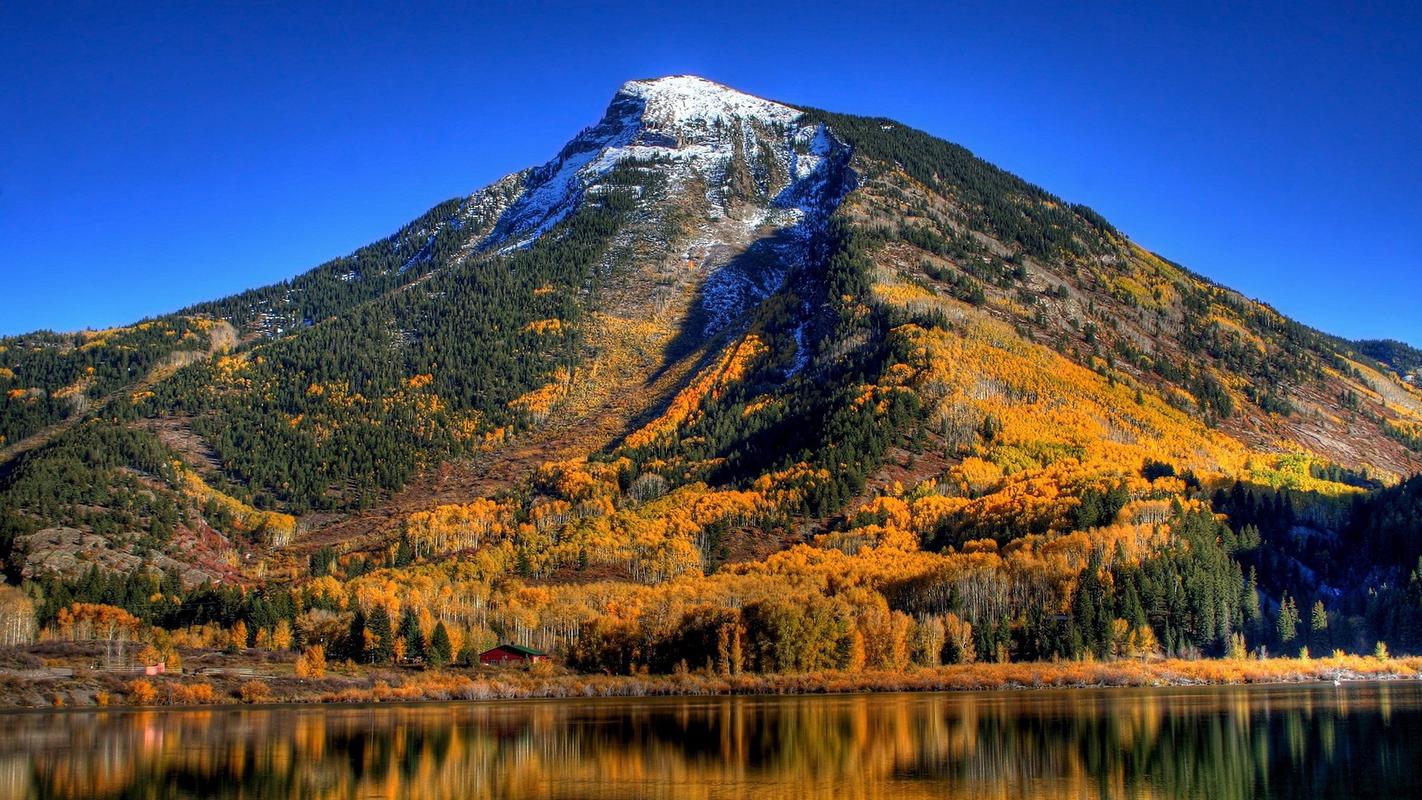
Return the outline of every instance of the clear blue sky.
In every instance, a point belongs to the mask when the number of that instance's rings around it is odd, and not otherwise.
[[[1092,205],[1140,243],[1331,333],[1422,341],[1422,3],[1195,3],[1143,11],[1144,3],[903,4],[890,11],[762,0],[750,4],[650,2],[610,12],[593,3],[393,7],[259,3],[5,3],[0,10],[0,332],[109,326],[290,276],[392,232],[435,203],[551,157],[578,129],[595,121],[622,80],[694,72],[759,95],[841,111],[889,116],[954,141],[1070,200]]]

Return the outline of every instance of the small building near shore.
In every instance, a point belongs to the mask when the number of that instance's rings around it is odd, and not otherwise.
[[[547,654],[534,649],[513,644],[501,644],[480,654],[478,662],[482,665],[498,665],[536,663],[549,660]]]

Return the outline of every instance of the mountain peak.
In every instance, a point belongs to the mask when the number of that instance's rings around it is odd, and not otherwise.
[[[801,110],[760,98],[697,76],[679,75],[628,81],[616,93],[602,119],[573,138],[554,159],[526,174],[521,195],[509,206],[482,245],[513,249],[528,245],[574,211],[587,188],[598,183],[608,171],[621,164],[664,160],[663,172],[678,185],[694,173],[710,187],[706,198],[716,207],[714,215],[725,215],[726,181],[744,177],[740,189],[791,190],[779,199],[784,207],[805,204],[808,188],[800,182],[819,174],[832,145],[816,125],[808,124]],[[767,169],[775,161],[775,174],[752,175],[748,154],[758,159],[756,169]]]
[[[39,626],[56,630],[64,603],[123,601],[144,624],[207,625],[206,588],[190,594],[173,582],[251,587],[239,613],[251,631],[302,615],[396,598],[407,610],[449,591],[447,626],[469,641],[495,634],[544,646],[588,670],[628,671],[632,641],[645,641],[637,671],[706,661],[705,643],[732,629],[752,655],[781,647],[783,600],[836,623],[798,641],[791,660],[748,661],[749,671],[864,666],[841,655],[854,636],[912,642],[977,639],[984,653],[1070,660],[1116,652],[1119,637],[1091,621],[1128,620],[1135,654],[1228,652],[1262,633],[1253,609],[1325,597],[1351,640],[1421,649],[1422,611],[1405,587],[1422,551],[1422,477],[1393,492],[1371,493],[1422,468],[1422,354],[1392,343],[1357,346],[1312,330],[1131,243],[1104,219],[925,133],[886,120],[796,109],[688,75],[626,83],[602,116],[545,163],[432,209],[391,236],[290,280],[125,328],[70,336],[42,333],[0,342],[0,573],[45,581]],[[313,628],[347,658],[375,652],[325,622]],[[1356,614],[1380,603],[1412,607],[1408,617]],[[1178,600],[1149,589],[1200,576]]]
[[[695,75],[675,75],[658,78],[628,81],[620,89],[613,105],[625,98],[641,102],[640,117],[649,125],[681,126],[697,122],[709,123],[738,117],[787,124],[801,116],[802,112],[797,109],[760,98]]]

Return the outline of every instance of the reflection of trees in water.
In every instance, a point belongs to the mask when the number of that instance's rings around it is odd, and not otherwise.
[[[705,699],[209,711],[150,711],[12,716],[0,730],[0,795],[43,798],[236,797],[324,798],[393,793],[429,798],[665,796],[683,798],[737,796],[796,798],[902,796],[1159,796],[1176,797],[1351,796],[1408,788],[1422,742],[1422,689],[1415,685],[1348,688],[1235,688],[1019,693]]]

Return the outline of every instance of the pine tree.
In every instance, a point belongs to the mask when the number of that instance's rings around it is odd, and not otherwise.
[[[436,625],[432,633],[427,655],[427,660],[430,665],[436,667],[442,667],[448,665],[452,658],[452,644],[443,621],[439,621]]]
[[[1276,623],[1277,636],[1282,648],[1287,648],[1296,639],[1298,632],[1299,616],[1293,599],[1285,594],[1280,603],[1280,607]]]
[[[1317,652],[1326,654],[1328,645],[1328,622],[1327,613],[1322,600],[1317,600],[1314,605],[1311,612],[1310,627],[1310,646]]]
[[[343,647],[344,656],[354,661],[366,661],[365,643],[368,624],[367,617],[358,607],[353,616]]]
[[[407,535],[401,535],[393,561],[393,566],[398,568],[407,566],[414,562],[415,555],[410,541]]]
[[[1098,658],[1104,658],[1109,655],[1112,637],[1112,626],[1114,618],[1114,610],[1108,587],[1099,575],[1102,565],[1101,554],[1097,552],[1093,554],[1079,581],[1073,603],[1072,615],[1084,647]]]
[[[393,659],[394,651],[394,638],[390,619],[387,611],[383,604],[377,603],[368,620],[367,627],[367,632],[373,640],[366,649],[365,655],[369,663],[388,663]]]
[[[407,606],[402,617],[399,634],[405,643],[404,655],[407,660],[423,660],[426,656],[425,644],[418,620],[413,608]]]
[[[1258,588],[1257,569],[1251,565],[1249,572],[1249,577],[1244,591],[1243,602],[1245,621],[1253,625],[1258,625],[1263,616],[1260,605]]]

